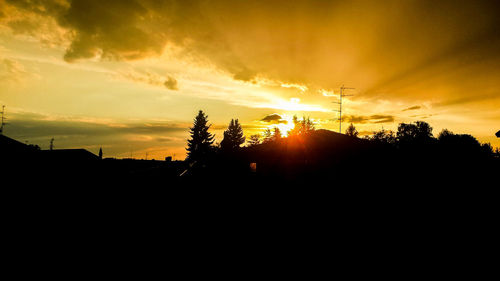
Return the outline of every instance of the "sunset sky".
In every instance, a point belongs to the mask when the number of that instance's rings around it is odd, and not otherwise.
[[[293,115],[312,117],[318,128],[338,130],[337,103],[340,86],[352,87],[344,101],[344,129],[351,121],[363,135],[382,129],[396,130],[398,123],[421,120],[430,123],[436,136],[444,127],[454,132],[471,134],[481,141],[500,148],[500,140],[494,136],[500,128],[500,6],[492,1],[441,1],[437,0],[375,1],[293,1],[81,0],[0,0],[0,105],[5,105],[8,124],[4,132],[7,136],[48,149],[52,137],[56,148],[85,148],[95,153],[102,147],[105,157],[162,158],[169,156],[184,160],[189,127],[200,108],[206,112],[218,142],[232,117],[239,119],[247,136],[261,132],[268,126],[288,128]]]

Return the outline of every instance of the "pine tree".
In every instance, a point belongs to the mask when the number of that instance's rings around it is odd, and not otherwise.
[[[282,137],[280,129],[277,127],[275,127],[274,130],[273,138],[276,142],[277,141],[281,140]]]
[[[242,144],[245,142],[245,138],[240,123],[239,125],[238,119],[232,119],[226,131],[224,131],[224,138],[221,143],[221,149],[225,151],[232,151],[237,150],[240,146]]]
[[[263,143],[267,143],[273,140],[273,138],[272,133],[270,128],[266,128],[263,133]]]
[[[207,125],[208,121],[208,116],[204,114],[204,113],[201,109],[198,114],[194,120],[193,126],[190,130],[191,139],[188,140],[188,146],[186,149],[188,152],[187,159],[190,161],[195,161],[206,160],[212,150],[212,145],[214,141],[214,135],[208,132],[210,125]]]
[[[248,141],[248,147],[251,147],[259,145],[261,142],[260,138],[262,137],[258,134],[253,134],[255,135],[251,135]]]
[[[353,124],[351,123],[349,127],[346,130],[346,135],[353,137],[357,137],[358,136],[358,132]]]
[[[290,136],[305,135],[310,133],[314,131],[315,130],[315,126],[313,122],[311,121],[309,117],[303,117],[300,121],[295,114],[293,118],[294,128],[287,134]]]
[[[99,154],[98,155],[100,160],[102,160],[103,155],[102,148],[102,146],[99,150]]]

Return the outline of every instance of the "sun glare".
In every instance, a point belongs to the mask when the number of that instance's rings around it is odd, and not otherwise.
[[[288,136],[288,132],[294,128],[295,126],[293,122],[293,116],[287,115],[282,115],[283,122],[284,121],[286,121],[286,123],[282,123],[270,125],[271,130],[272,129],[276,127],[279,128],[280,131],[282,136]]]

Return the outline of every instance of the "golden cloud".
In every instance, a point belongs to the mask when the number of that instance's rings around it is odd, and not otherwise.
[[[168,42],[183,49],[179,55],[210,61],[219,68],[229,73],[236,79],[252,81],[258,76],[280,81],[286,86],[292,86],[304,91],[307,85],[315,85],[327,89],[336,88],[344,82],[357,88],[362,96],[407,99],[414,99],[417,95],[423,100],[432,100],[443,103],[450,99],[467,100],[479,85],[497,100],[499,96],[495,89],[500,67],[500,31],[500,9],[494,1],[394,1],[375,2],[366,0],[352,1],[256,1],[107,0],[51,0],[44,1],[8,0],[9,9],[15,9],[18,17],[12,18],[2,11],[4,23],[17,33],[33,34],[40,28],[29,18],[38,17],[50,18],[67,32],[68,41],[64,59],[69,62],[92,58],[130,60],[160,55]]]

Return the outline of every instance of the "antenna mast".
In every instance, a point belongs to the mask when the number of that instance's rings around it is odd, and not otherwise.
[[[5,111],[5,105],[2,106],[1,118],[0,133],[1,136],[3,133],[5,122],[4,122],[6,118],[4,117]]]
[[[345,94],[345,90],[351,90],[355,88],[352,88],[344,87],[344,85],[343,84],[340,88],[339,102],[333,102],[339,104],[339,111],[338,109],[339,115],[339,119],[338,117],[339,125],[339,131],[340,135],[342,132],[341,128],[342,122],[342,103],[343,97],[350,96],[354,96],[352,95],[347,95]]]

